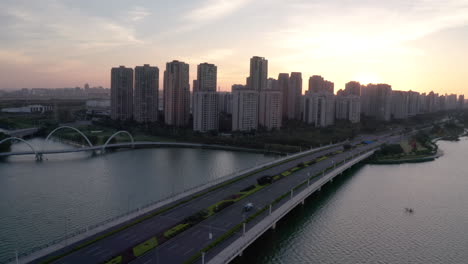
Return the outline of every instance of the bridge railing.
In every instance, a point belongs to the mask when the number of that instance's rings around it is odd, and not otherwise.
[[[248,168],[241,170],[235,171],[226,175],[198,185],[167,196],[161,199],[150,202],[142,206],[99,222],[73,231],[60,238],[54,240],[26,251],[18,254],[19,258],[27,257],[49,247],[62,244],[64,247],[78,241],[77,237],[86,233],[90,235],[79,239],[84,239],[88,237],[104,230],[104,227],[109,228],[108,224],[116,221],[115,225],[121,224],[126,221],[131,220],[130,216],[135,217],[150,212],[158,207],[165,206],[161,203],[169,204],[175,201],[192,195],[226,181],[236,178],[240,176],[272,165],[284,161],[308,154],[314,152],[326,149],[343,144],[341,141],[340,143],[332,144],[317,148],[312,149],[278,158],[261,164],[254,167]],[[15,261],[16,257],[12,257],[6,260],[6,264]],[[117,220],[125,220],[117,223]]]
[[[274,224],[291,210],[288,210],[281,212],[275,217],[268,217],[275,213],[281,206],[295,197],[301,192],[297,189],[303,188],[304,191],[308,186],[310,178],[308,177],[305,181],[301,182],[296,187],[292,188],[293,192],[288,191],[277,199],[260,210],[257,216],[244,222],[247,223],[254,220],[254,225],[250,226],[249,230],[258,224],[260,224],[252,237],[243,237],[243,243],[236,246],[227,254],[223,254],[223,258],[226,262],[215,262],[216,264],[221,263],[227,263],[233,259],[249,245],[270,228]],[[358,158],[358,161],[354,161],[352,164],[358,163],[360,161],[360,157],[375,150],[375,148],[371,148],[371,149],[346,157],[344,161],[335,165],[340,165],[346,163],[346,161],[351,161],[355,158]],[[336,166],[330,166],[317,174],[322,174],[329,170],[333,170]],[[209,251],[204,252],[204,260],[208,259],[209,253],[216,247],[212,247]],[[239,232],[232,232],[231,236],[226,237],[225,240],[229,239],[235,236],[239,236]],[[272,209],[271,211],[266,217],[265,215],[268,211],[270,205]],[[194,258],[191,263],[194,263],[201,258]],[[221,242],[216,248],[222,245]],[[202,264],[208,263],[206,260]],[[296,204],[300,202],[297,200]]]
[[[136,216],[149,212],[153,210],[163,203],[168,204],[182,198],[187,197],[221,183],[240,176],[272,165],[276,163],[311,153],[312,152],[318,151],[340,145],[343,143],[337,143],[335,144],[331,144],[326,146],[308,150],[291,155],[284,156],[261,164],[254,167],[235,171],[226,175],[198,185],[167,196],[162,199],[156,200],[127,212],[112,217],[105,220],[71,232],[62,237],[18,254],[18,258],[24,258],[52,246],[62,244],[64,247],[78,241],[68,242],[70,240],[86,233],[90,233],[88,237],[104,230],[98,230],[99,228],[104,227],[108,228],[107,224],[126,218],[132,215]],[[6,260],[7,263],[15,261],[16,257],[13,257]],[[126,219],[120,223],[114,223],[117,225],[129,220],[130,219]]]

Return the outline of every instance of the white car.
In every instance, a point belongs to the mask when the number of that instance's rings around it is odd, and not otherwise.
[[[253,209],[254,207],[252,203],[248,203],[246,204],[245,204],[243,209],[244,209],[245,212],[247,212]]]

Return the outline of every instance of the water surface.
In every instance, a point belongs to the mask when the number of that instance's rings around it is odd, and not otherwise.
[[[390,165],[366,165],[342,178],[320,193],[307,201],[306,206],[298,208],[278,225],[276,231],[270,231],[247,250],[242,258],[238,259],[235,263],[275,264],[286,263],[413,263],[421,264],[432,263],[468,263],[468,142],[465,137],[461,142],[439,142],[439,147],[444,151],[445,155],[433,162],[414,164]],[[405,213],[404,207],[414,208],[414,214]]]
[[[64,236],[75,230],[92,225],[176,193],[239,170],[254,166],[258,163],[266,162],[276,157],[261,154],[216,150],[167,148],[145,149],[127,150],[94,156],[87,152],[46,155],[43,162],[36,162],[33,156],[21,156],[11,157],[0,164],[0,260],[13,256],[16,249],[22,252]],[[43,139],[34,139],[29,141],[37,149],[69,149],[71,146],[56,142],[45,144]],[[29,150],[25,143],[17,143],[12,146],[13,151]]]

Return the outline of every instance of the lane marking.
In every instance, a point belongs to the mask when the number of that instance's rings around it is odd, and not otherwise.
[[[186,251],[183,255],[186,255],[195,249],[193,248],[189,249],[191,250]]]

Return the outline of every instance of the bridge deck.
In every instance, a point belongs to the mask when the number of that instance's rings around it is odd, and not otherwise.
[[[227,196],[255,183],[258,177],[264,175],[276,175],[295,166],[300,162],[311,161],[329,152],[343,149],[337,146],[330,149],[316,152],[310,152],[293,160],[282,163],[258,173],[253,174],[238,181],[209,192],[158,215],[94,243],[59,259],[53,263],[101,263],[117,255],[124,250],[147,240],[149,236],[160,233],[176,224],[181,220],[223,199]],[[163,263],[182,263],[198,251],[212,242],[207,234],[211,231],[213,240],[222,235],[228,230],[242,221],[247,215],[242,214],[242,207],[246,201],[242,200],[217,213],[200,223],[161,245],[152,254],[148,254],[136,259],[133,263],[146,263],[156,258]],[[296,186],[310,175],[320,172],[326,168],[362,151],[373,149],[377,144],[359,146],[354,150],[338,154],[295,173],[249,196],[248,201],[254,203],[257,208],[262,208],[287,190]],[[46,258],[61,252],[66,252],[77,245],[96,238],[92,236],[76,244],[67,246],[56,252],[37,259],[32,263],[38,263]],[[207,259],[215,256],[225,247],[230,244],[223,244],[209,252]],[[259,220],[249,223],[249,228],[255,225]],[[230,243],[235,240],[229,240],[225,243]],[[384,139],[387,135],[378,137]],[[236,239],[237,234],[230,239]],[[319,177],[313,180],[319,180]]]

